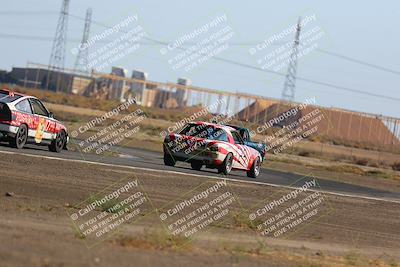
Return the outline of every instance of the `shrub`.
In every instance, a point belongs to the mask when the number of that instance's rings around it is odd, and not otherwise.
[[[400,171],[400,162],[398,162],[400,161],[396,162],[391,165],[392,169],[396,171]]]
[[[311,156],[311,152],[303,150],[301,151],[299,151],[298,155],[301,156],[306,157],[310,157]]]
[[[369,160],[365,158],[355,158],[354,157],[353,162],[358,165],[367,166],[369,162]]]

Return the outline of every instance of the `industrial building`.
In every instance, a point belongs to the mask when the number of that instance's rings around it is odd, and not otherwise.
[[[40,67],[27,67],[23,68],[19,67],[13,67],[9,75],[14,79],[17,85],[29,88],[44,89],[60,92],[68,93],[81,94],[91,82],[91,78],[88,76],[62,71],[49,70],[49,68],[45,68],[38,66]]]

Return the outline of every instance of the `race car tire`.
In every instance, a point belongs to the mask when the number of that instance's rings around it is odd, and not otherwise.
[[[228,153],[223,162],[218,168],[218,173],[225,174],[223,175],[228,175],[232,169],[233,159],[233,155],[232,153]]]
[[[191,168],[195,170],[201,170],[201,169],[203,166],[203,164],[199,161],[192,161],[191,164]]]
[[[10,145],[15,148],[20,149],[22,149],[26,143],[28,136],[28,129],[26,125],[25,124],[21,124],[23,125],[20,125],[18,130],[16,134],[15,133],[15,137],[10,140]]]
[[[254,161],[249,171],[247,171],[247,176],[251,178],[255,178],[259,175],[260,171],[260,168],[261,166],[259,157],[257,157]]]
[[[52,141],[52,143],[48,146],[50,151],[53,152],[59,153],[63,149],[65,145],[66,137],[65,131],[61,130],[57,135],[56,139]]]
[[[175,165],[175,161],[174,159],[170,154],[164,153],[164,164],[167,166],[173,166]]]

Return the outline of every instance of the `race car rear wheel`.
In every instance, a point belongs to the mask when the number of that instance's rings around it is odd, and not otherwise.
[[[247,176],[251,178],[255,178],[259,175],[261,166],[261,163],[259,157],[257,157],[254,161],[252,165],[252,166],[248,172],[247,170]]]
[[[167,166],[173,166],[175,165],[175,161],[174,159],[170,154],[164,153],[164,164]]]
[[[233,157],[232,153],[228,153],[225,159],[221,165],[221,166],[218,167],[218,172],[226,175],[229,174],[232,169],[233,161]]]
[[[51,145],[49,145],[49,149],[50,151],[59,153],[64,147],[66,139],[66,136],[65,131],[61,130],[57,135],[56,139],[52,141]]]
[[[18,130],[14,138],[10,140],[10,145],[15,148],[20,149],[25,145],[28,137],[28,129],[26,125],[25,124],[21,124],[23,125],[20,125]]]
[[[195,170],[201,170],[201,169],[203,166],[203,164],[199,161],[192,161],[191,164],[191,168]]]

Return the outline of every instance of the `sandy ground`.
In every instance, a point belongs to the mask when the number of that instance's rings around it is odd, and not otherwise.
[[[166,233],[158,214],[166,211],[169,204],[174,203],[185,193],[189,194],[206,183],[214,183],[218,180],[208,180],[194,176],[148,171],[134,171],[121,168],[28,157],[15,155],[9,155],[1,159],[0,180],[0,266],[221,266],[399,266],[400,256],[400,204],[391,202],[328,195],[324,195],[324,203],[321,209],[321,216],[277,238],[261,236],[248,220],[248,212],[274,198],[289,192],[289,190],[271,186],[234,182],[228,185],[238,201],[233,209],[244,217],[230,217],[221,224],[213,224],[189,239],[174,239]],[[121,179],[137,179],[151,202],[145,209],[146,216],[142,216],[136,221],[121,225],[118,233],[90,248],[86,247],[88,239],[82,238],[74,228],[69,214],[83,207],[81,202]]]

